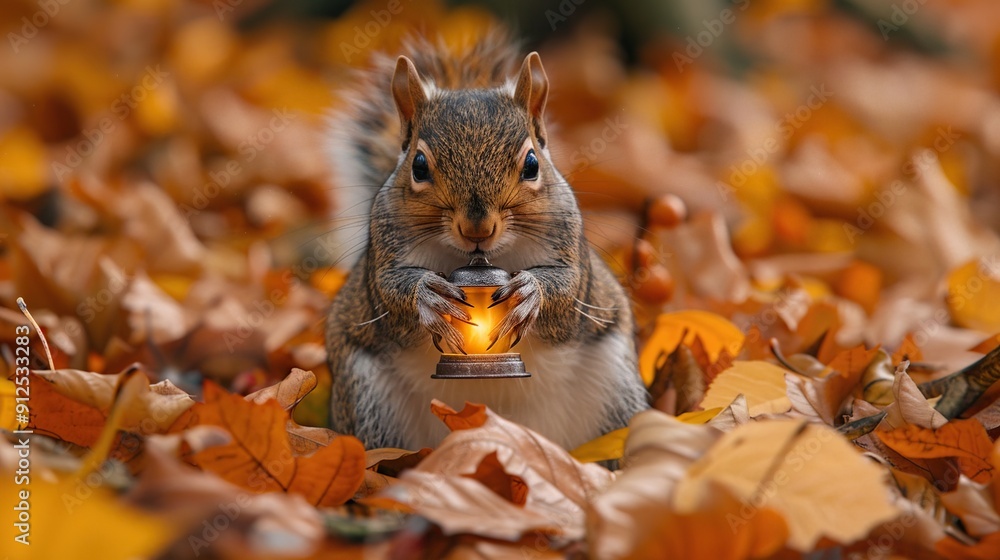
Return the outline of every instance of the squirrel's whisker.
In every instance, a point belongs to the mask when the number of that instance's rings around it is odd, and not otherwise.
[[[363,322],[354,324],[355,327],[363,326],[374,323],[389,315],[389,311],[386,312],[379,316],[373,319]]]
[[[606,311],[618,311],[618,307],[603,307],[592,305],[574,297],[575,301],[588,308]]]

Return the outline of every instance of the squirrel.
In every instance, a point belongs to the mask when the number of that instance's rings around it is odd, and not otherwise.
[[[518,48],[505,33],[496,30],[462,49],[413,38],[395,61],[381,54],[330,120],[329,156],[343,193],[339,218],[348,224],[339,234],[360,249],[345,283],[334,298],[327,320],[326,338],[332,382],[330,408],[332,429],[357,436],[368,447],[435,447],[449,430],[429,410],[433,398],[461,408],[464,401],[479,403],[569,449],[625,425],[634,414],[648,406],[645,388],[638,372],[630,298],[609,268],[588,245],[574,191],[552,163],[543,115],[550,87],[538,53],[527,54],[517,72]],[[493,302],[509,301],[509,311],[490,336],[518,345],[530,379],[435,380],[430,377],[444,347],[462,353],[462,337],[450,321],[468,321],[464,291],[446,280],[447,274],[468,263],[473,254],[484,254],[493,264],[513,273],[510,281],[492,294]]]

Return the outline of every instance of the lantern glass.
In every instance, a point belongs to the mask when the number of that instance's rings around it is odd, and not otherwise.
[[[450,322],[463,336],[465,354],[443,353],[432,378],[443,379],[525,378],[530,377],[519,354],[509,352],[509,335],[490,348],[490,334],[506,315],[510,307],[507,301],[493,307],[492,295],[496,289],[510,280],[510,275],[502,269],[491,266],[483,255],[475,255],[467,266],[455,270],[448,279],[465,292],[467,302],[472,306],[467,308],[472,325],[451,317]]]
[[[494,307],[490,308],[493,303],[492,296],[498,286],[460,286],[466,294],[466,301],[474,307],[467,308],[473,325],[452,319],[452,324],[462,335],[464,339],[464,349],[468,354],[505,353],[509,348],[509,336],[499,341],[490,349],[490,334],[505,316],[509,308],[508,302],[504,302]]]

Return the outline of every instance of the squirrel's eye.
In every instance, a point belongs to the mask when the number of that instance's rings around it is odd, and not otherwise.
[[[539,165],[538,160],[533,149],[528,151],[527,155],[526,155],[523,169],[521,175],[522,180],[534,180],[538,178]]]
[[[412,171],[412,177],[415,182],[425,182],[430,181],[430,172],[426,156],[423,152],[418,151],[415,156],[411,165]]]

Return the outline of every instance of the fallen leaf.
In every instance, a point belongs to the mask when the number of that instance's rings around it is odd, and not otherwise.
[[[187,409],[194,405],[194,400],[185,392],[175,386],[168,380],[161,381],[155,384],[149,384],[148,379],[139,367],[133,366],[118,374],[107,375],[77,370],[36,371],[35,375],[47,381],[56,392],[75,401],[99,411],[102,416],[106,417],[112,406],[121,377],[137,371],[145,381],[139,393],[124,412],[122,423],[123,430],[146,434],[165,432]]]
[[[721,316],[708,312],[695,310],[660,314],[657,318],[655,329],[643,347],[639,360],[640,372],[647,386],[651,384],[656,372],[656,365],[661,359],[660,354],[667,355],[681,343],[691,345],[696,337],[700,338],[707,354],[712,362],[717,361],[723,349],[733,356],[738,354],[743,344],[744,335],[735,325]]]
[[[350,436],[338,437],[308,457],[294,457],[287,431],[288,413],[276,402],[252,403],[237,395],[227,393],[212,382],[206,382],[204,389],[205,402],[196,404],[171,430],[175,432],[195,425],[217,425],[226,429],[233,435],[233,442],[227,445],[209,448],[194,455],[191,460],[201,468],[217,474],[226,480],[259,493],[279,490],[303,495],[310,504],[320,506],[339,505],[353,496],[364,477],[364,448],[358,440]]]
[[[726,407],[740,394],[745,395],[751,417],[763,414],[777,414],[787,412],[792,406],[786,394],[785,377],[787,370],[764,361],[734,361],[733,366],[719,374],[709,387],[701,404],[703,408]]]
[[[736,498],[760,508],[770,508],[781,514],[788,524],[789,533],[788,546],[802,552],[811,550],[822,537],[847,545],[864,536],[876,526],[895,517],[900,512],[891,503],[880,468],[864,459],[843,437],[829,427],[792,420],[773,420],[740,426],[727,434],[692,466],[688,474],[678,485],[676,500],[680,506],[700,500],[706,484],[719,484],[729,489]]]
[[[485,405],[470,403],[466,403],[465,407],[460,411],[456,411],[442,402],[438,401],[433,401],[431,405],[431,410],[452,431],[482,427],[488,421],[488,416]]]
[[[534,531],[559,535],[568,539],[582,538],[584,533],[584,507],[611,481],[612,475],[603,467],[578,462],[565,450],[532,431],[502,418],[481,405],[467,404],[463,412],[457,412],[436,400],[433,407],[439,416],[460,426],[445,438],[435,451],[422,460],[416,467],[403,472],[398,482],[372,501],[376,504],[396,503],[404,505],[440,525],[446,534],[469,533],[506,540],[516,540],[526,533]],[[520,479],[529,489],[523,507],[514,506],[477,481],[458,475],[475,473],[484,459],[494,452],[506,475]],[[468,428],[470,417],[482,421],[480,427]]]
[[[7,508],[16,508],[22,501],[19,492],[29,492],[24,509],[27,513],[25,532],[15,524],[16,517],[7,517],[11,520],[0,525],[0,536],[5,544],[3,548],[6,553],[18,552],[17,558],[45,560],[53,558],[79,558],[82,551],[100,551],[101,557],[120,560],[157,557],[178,533],[182,529],[137,508],[122,504],[111,490],[98,483],[93,486],[72,475],[56,481],[47,480],[32,473],[30,486],[11,483],[15,478],[16,463],[5,463],[0,468],[6,481],[0,485],[0,502]],[[26,547],[14,540],[20,533],[28,533]],[[11,444],[0,438],[0,447],[10,448]],[[87,491],[84,498],[79,494],[81,486]],[[0,452],[0,457],[8,455]]]
[[[973,545],[969,546],[961,543],[957,540],[951,537],[945,537],[936,544],[935,551],[943,557],[953,560],[994,560],[1000,556],[1000,532],[988,535]]]
[[[861,387],[864,399],[868,402],[878,406],[887,406],[894,400],[893,389],[895,382],[895,370],[890,357],[885,351],[880,349],[865,369],[861,377]]]
[[[525,505],[528,493],[528,488],[523,479],[505,472],[503,466],[497,457],[497,453],[493,452],[485,456],[479,464],[474,473],[461,475],[478,481],[501,497],[518,506]]]
[[[981,538],[993,533],[1000,532],[1000,515],[994,502],[991,490],[985,484],[977,484],[964,477],[959,481],[956,490],[940,494],[941,503],[952,513],[961,519],[963,528],[967,534],[975,538]]]
[[[571,456],[577,460],[584,463],[593,463],[605,461],[621,459],[624,454],[624,449],[625,441],[628,435],[628,428],[620,428],[592,440],[578,447],[570,452]]]
[[[682,423],[658,411],[648,411],[636,415],[630,423],[630,433],[626,444],[628,468],[591,505],[588,514],[588,540],[593,557],[605,559],[637,558],[757,558],[769,556],[781,548],[787,537],[787,529],[781,516],[768,509],[760,510],[748,518],[740,515],[746,504],[739,501],[727,489],[717,487],[715,492],[703,492],[695,502],[679,507],[674,498],[678,484],[695,462],[717,442],[721,434],[712,428]]]
[[[876,433],[880,440],[895,451],[907,457],[920,458],[932,458],[955,457],[963,474],[978,482],[988,482],[992,476],[994,468],[990,461],[993,445],[982,424],[973,419],[961,420],[955,419],[936,429],[930,429],[910,424],[890,431],[880,431]]]
[[[886,414],[879,427],[890,430],[911,424],[930,429],[940,428],[947,423],[947,419],[936,410],[930,402],[926,399],[917,386],[905,371],[905,364],[897,368],[893,389],[893,402],[884,409]]]

